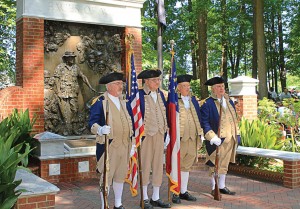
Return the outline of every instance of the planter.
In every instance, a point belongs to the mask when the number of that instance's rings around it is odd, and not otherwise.
[[[283,184],[283,173],[269,171],[265,170],[261,170],[256,168],[249,167],[242,165],[234,164],[230,164],[229,167],[229,173],[237,175],[245,176],[249,178],[270,182],[276,183],[279,184]]]

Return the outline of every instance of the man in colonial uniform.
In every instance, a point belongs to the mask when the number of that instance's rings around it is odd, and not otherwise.
[[[90,116],[89,125],[91,128],[91,132],[96,135],[96,146],[97,170],[100,174],[100,190],[103,183],[104,157],[104,150],[105,134],[109,139],[109,147],[108,151],[109,157],[109,162],[108,185],[112,184],[115,197],[114,209],[125,209],[122,205],[122,199],[123,185],[127,172],[130,155],[133,151],[131,142],[132,130],[132,121],[130,115],[131,111],[130,107],[126,104],[125,100],[121,99],[123,87],[123,73],[113,72],[101,78],[98,84],[106,84],[107,91],[93,101],[90,111]],[[103,193],[102,190],[100,194],[102,205],[102,209],[104,208],[103,199]],[[106,117],[106,110],[108,110],[108,121],[105,125]]]
[[[141,158],[143,174],[143,191],[144,203],[145,209],[150,209],[154,207],[170,208],[171,207],[169,203],[165,203],[160,199],[159,194],[159,190],[162,183],[163,169],[163,156],[164,148],[170,141],[169,137],[166,137],[166,141],[164,145],[164,136],[166,135],[167,130],[166,109],[165,104],[166,102],[163,93],[159,89],[160,84],[160,80],[161,70],[143,70],[136,78],[145,80],[144,88],[139,90],[140,99],[141,103],[141,110],[144,121],[145,128],[143,140],[141,144]],[[151,200],[149,201],[148,195],[147,191],[150,177],[150,173],[152,170],[152,178],[153,192]]]
[[[212,194],[214,194],[215,179],[213,173],[214,171],[216,151],[216,146],[219,146],[219,168],[218,172],[219,176],[219,185],[220,193],[225,194],[231,195],[235,195],[235,192],[230,191],[225,185],[225,181],[228,168],[230,162],[235,163],[235,159],[237,146],[240,140],[238,125],[234,103],[225,92],[224,78],[220,77],[213,77],[206,82],[205,85],[211,86],[212,94],[211,96],[207,98],[201,106],[201,127],[203,128],[207,153],[207,160],[206,164],[210,166],[209,170],[211,177],[212,190]],[[220,109],[222,109],[222,114],[220,119]]]
[[[200,148],[202,144],[201,137],[203,138],[203,131],[200,124],[200,109],[199,104],[195,97],[190,95],[190,82],[192,78],[192,75],[187,75],[177,75],[177,81],[178,85],[177,87],[179,94],[179,101],[178,99],[180,116],[179,118],[180,126],[180,169],[181,177],[180,194],[178,195],[173,194],[172,202],[177,204],[181,203],[181,199],[189,201],[196,201],[196,197],[192,196],[187,189],[189,176],[189,172],[192,166],[197,160],[197,154],[198,148]]]

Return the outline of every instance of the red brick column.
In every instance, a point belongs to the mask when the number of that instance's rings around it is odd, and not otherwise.
[[[236,105],[235,105],[239,120],[242,116],[243,117],[249,120],[252,120],[257,118],[257,96],[255,95],[249,95],[245,96],[233,96],[237,101]]]
[[[283,182],[284,186],[290,188],[299,188],[300,186],[300,161],[284,161],[284,175]]]
[[[21,19],[17,23],[17,60],[16,67],[17,77],[17,81],[16,85],[23,87],[24,91],[23,109],[29,109],[32,116],[36,114],[37,118],[34,129],[38,132],[44,131],[44,64],[44,19],[36,18],[28,18],[26,17]]]
[[[17,47],[16,56],[16,87],[11,87],[0,91],[1,104],[0,115],[0,119],[2,119],[10,114],[13,108],[23,109],[21,110],[29,109],[30,115],[32,118],[35,114],[37,118],[34,128],[35,133],[44,131],[44,80],[44,20],[37,18],[29,18],[25,17],[17,20],[16,43]]]

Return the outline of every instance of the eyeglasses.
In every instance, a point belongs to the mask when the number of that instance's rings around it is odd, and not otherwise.
[[[155,82],[160,82],[162,80],[159,78],[149,78],[150,81]]]
[[[122,85],[123,85],[123,82],[121,81],[117,81],[115,82],[111,82],[111,84]]]
[[[180,85],[184,88],[190,88],[192,86],[188,85]]]

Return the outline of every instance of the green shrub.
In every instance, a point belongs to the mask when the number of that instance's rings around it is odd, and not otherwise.
[[[282,134],[277,124],[268,124],[264,122],[259,120],[260,119],[252,120],[251,122],[244,118],[242,118],[239,125],[240,127],[240,132],[242,141],[241,144],[243,146],[250,147],[254,147],[279,150],[283,147],[283,143],[280,139]]]
[[[281,150],[289,151],[298,152],[300,151],[300,147],[295,142],[295,140],[299,140],[300,137],[298,133],[298,130],[300,122],[299,116],[300,112],[300,104],[297,99],[292,98],[288,99],[284,99],[284,100],[281,105],[285,107],[286,108],[283,114],[282,115],[277,111],[277,107],[275,103],[271,100],[264,98],[265,99],[259,101],[258,104],[258,118],[262,121],[269,124],[277,126],[280,124],[286,128],[290,129],[290,134],[288,139],[284,141],[284,145]],[[281,102],[277,103],[280,105]]]
[[[260,120],[266,123],[271,124],[278,123],[279,112],[277,111],[277,107],[274,101],[268,99],[264,97],[263,99],[258,101],[258,116],[259,120]]]
[[[239,125],[240,127],[241,145],[247,147],[254,147],[279,150],[283,147],[284,141],[280,140],[281,134],[282,134],[278,127],[278,125],[274,124],[270,124],[263,122],[258,119],[254,120],[250,122],[248,119],[242,118]],[[249,156],[238,156],[237,162],[244,165],[253,167],[256,166],[262,168],[268,167],[270,159],[263,158],[259,157]]]
[[[28,109],[23,112],[16,109],[14,109],[12,113],[9,117],[5,118],[0,125],[0,133],[5,133],[7,138],[7,136],[12,132],[6,130],[9,130],[13,128],[13,127],[17,127],[20,132],[20,134],[15,138],[14,139],[11,146],[15,146],[19,144],[23,144],[19,152],[24,153],[26,148],[25,144],[29,144],[30,148],[35,148],[36,146],[36,142],[32,137],[30,134],[32,132],[33,126],[36,120],[36,116],[31,120],[29,115],[29,111]],[[26,167],[28,164],[28,156],[27,156],[20,162]]]
[[[19,195],[21,194],[22,190],[16,190],[16,187],[21,184],[21,180],[16,181],[14,180],[16,175],[17,170],[21,168],[26,169],[20,165],[26,164],[27,160],[25,162],[24,159],[28,159],[28,155],[32,150],[29,143],[26,141],[30,141],[30,132],[32,128],[34,121],[30,121],[29,116],[28,110],[23,113],[18,113],[18,111],[14,110],[13,114],[6,118],[0,122],[0,209],[12,208],[16,202]]]

